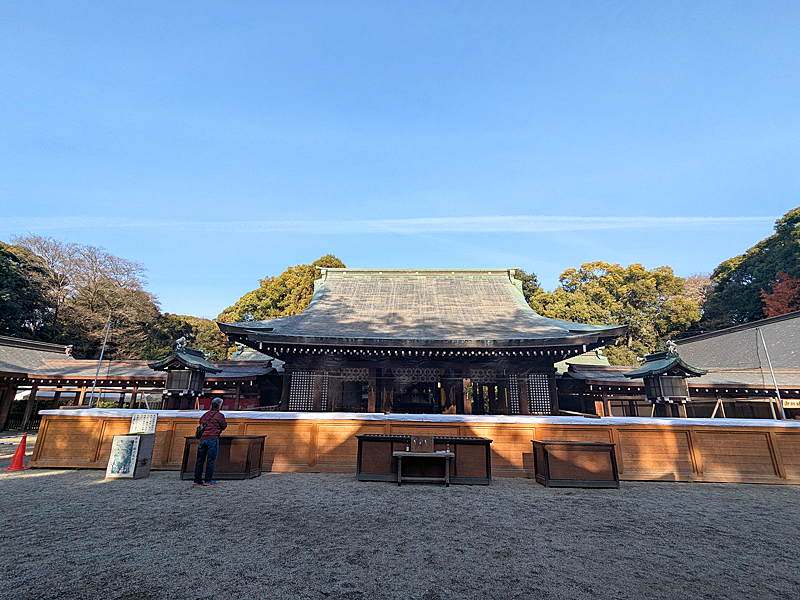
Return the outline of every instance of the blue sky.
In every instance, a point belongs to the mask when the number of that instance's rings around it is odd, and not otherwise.
[[[673,267],[678,275],[706,272],[772,233],[774,220],[800,203],[800,2],[320,2],[154,3],[7,2],[0,7],[0,241],[29,232],[102,247],[148,267],[149,290],[158,295],[164,311],[212,318],[258,284],[258,279],[333,252],[350,267],[402,268],[519,267],[537,273],[545,288],[553,289],[562,270],[593,260]]]

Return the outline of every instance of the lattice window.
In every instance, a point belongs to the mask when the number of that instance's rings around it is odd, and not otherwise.
[[[397,383],[402,384],[425,382],[435,382],[439,380],[440,374],[440,370],[435,368],[407,368],[399,367],[392,370],[392,375]]]
[[[369,369],[365,367],[356,367],[354,368],[346,367],[342,369],[342,377],[343,381],[348,382],[355,381],[368,382],[369,378]]]
[[[508,388],[509,394],[510,410],[511,414],[520,414],[519,390],[517,374],[509,374]]]
[[[320,411],[327,411],[328,409],[327,405],[328,399],[328,393],[329,377],[326,372],[322,377],[321,393],[320,404]]]
[[[536,415],[551,415],[551,410],[550,389],[548,375],[539,373],[537,374],[530,374],[528,377],[528,398],[530,413]]]
[[[300,371],[292,373],[289,402],[289,409],[292,411],[311,411],[313,408],[314,372],[307,372]]]
[[[496,380],[496,375],[494,369],[478,369],[474,368],[469,371],[470,375],[469,376],[471,381],[480,384],[494,384]]]

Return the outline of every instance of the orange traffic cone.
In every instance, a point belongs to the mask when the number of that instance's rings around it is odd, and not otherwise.
[[[10,466],[6,471],[19,471],[24,470],[23,461],[25,455],[26,449],[26,445],[27,433],[28,432],[24,433],[21,441],[15,453]]]

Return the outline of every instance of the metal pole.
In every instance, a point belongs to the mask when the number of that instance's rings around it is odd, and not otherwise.
[[[102,362],[102,360],[111,325],[111,313],[110,313],[106,332],[99,359],[95,377],[94,379],[89,402],[89,408],[93,408],[94,393]]]
[[[785,413],[782,401],[772,365],[769,356],[767,348],[763,334],[759,326],[757,329],[761,338],[762,343],[764,347],[765,353],[775,389],[776,390],[777,400],[781,415],[781,417],[784,421],[786,418]]]

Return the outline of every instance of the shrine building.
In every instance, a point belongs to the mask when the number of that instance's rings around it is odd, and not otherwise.
[[[541,317],[527,305],[515,269],[487,270],[386,270],[323,268],[310,305],[301,314],[267,320],[217,324],[229,339],[286,362],[279,410],[402,413],[519,415],[542,415],[559,414],[555,363],[611,343],[626,332],[626,327],[583,324]]]

